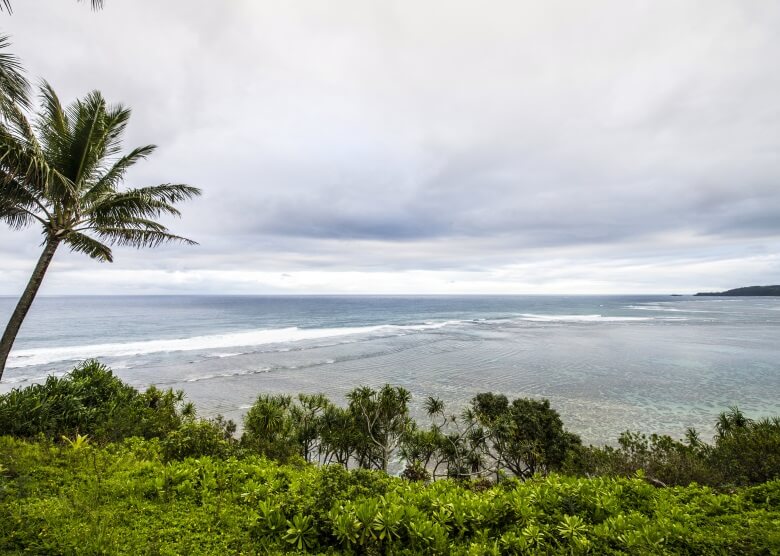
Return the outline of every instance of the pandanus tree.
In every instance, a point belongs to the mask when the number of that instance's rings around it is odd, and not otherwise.
[[[41,85],[41,100],[39,114],[30,123],[22,109],[11,109],[0,126],[0,219],[16,230],[37,223],[41,225],[43,250],[31,277],[10,319],[0,342],[0,379],[15,338],[33,301],[56,250],[62,245],[99,261],[110,262],[114,259],[111,246],[153,247],[170,242],[194,244],[191,240],[173,234],[158,220],[162,217],[180,215],[176,204],[200,194],[200,189],[182,184],[166,184],[138,188],[120,189],[128,169],[154,151],[155,145],[142,146],[122,155],[121,140],[130,116],[130,110],[120,105],[108,105],[100,93],[95,91],[65,107],[48,83]]]

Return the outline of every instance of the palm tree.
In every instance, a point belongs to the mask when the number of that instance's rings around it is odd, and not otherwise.
[[[128,169],[154,151],[154,145],[141,146],[120,157],[122,136],[130,115],[130,110],[120,105],[109,106],[97,90],[66,107],[62,106],[53,89],[45,82],[41,87],[41,109],[32,124],[20,109],[14,110],[0,127],[0,219],[14,229],[20,229],[37,222],[42,226],[43,252],[0,340],[0,380],[12,345],[58,247],[63,244],[96,260],[111,262],[113,257],[110,245],[152,247],[169,242],[195,243],[190,240],[173,234],[157,220],[160,216],[181,214],[173,205],[201,194],[198,188],[180,184],[168,184],[123,190],[118,189]]]

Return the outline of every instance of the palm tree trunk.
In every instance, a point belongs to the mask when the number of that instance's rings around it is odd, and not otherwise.
[[[54,237],[48,237],[44,249],[29,281],[11,316],[0,341],[0,381],[2,376],[8,356],[21,326],[42,282],[47,269],[61,240]]]

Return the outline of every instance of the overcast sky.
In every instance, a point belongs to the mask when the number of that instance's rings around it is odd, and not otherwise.
[[[182,207],[183,217],[171,227],[201,244],[144,251],[117,249],[114,264],[101,264],[60,249],[40,293],[682,293],[780,281],[780,3],[773,0],[605,2],[555,1],[296,1],[107,0],[99,13],[71,0],[14,0],[14,15],[0,14],[0,31],[9,34],[31,77],[47,79],[67,102],[95,88],[134,109],[125,146],[156,143],[160,150],[130,175],[128,186],[182,181],[203,188],[203,197]],[[0,229],[0,294],[19,295],[40,252],[40,230],[17,232]]]

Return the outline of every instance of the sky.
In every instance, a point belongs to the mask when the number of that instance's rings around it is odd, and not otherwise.
[[[128,175],[127,187],[179,181],[203,188],[203,197],[182,206],[182,219],[170,222],[171,229],[199,242],[197,247],[171,246],[144,251],[116,248],[114,264],[100,263],[61,248],[50,268],[40,294],[560,294],[683,293],[780,282],[780,3],[772,1],[527,1],[393,0],[200,1],[107,0],[98,13],[73,0],[14,0],[14,14],[0,13],[0,32],[11,35],[12,47],[36,82],[44,77],[68,103],[94,89],[134,110],[124,145],[158,144],[157,152]],[[41,230],[10,231],[0,228],[0,295],[19,295],[40,253]]]

